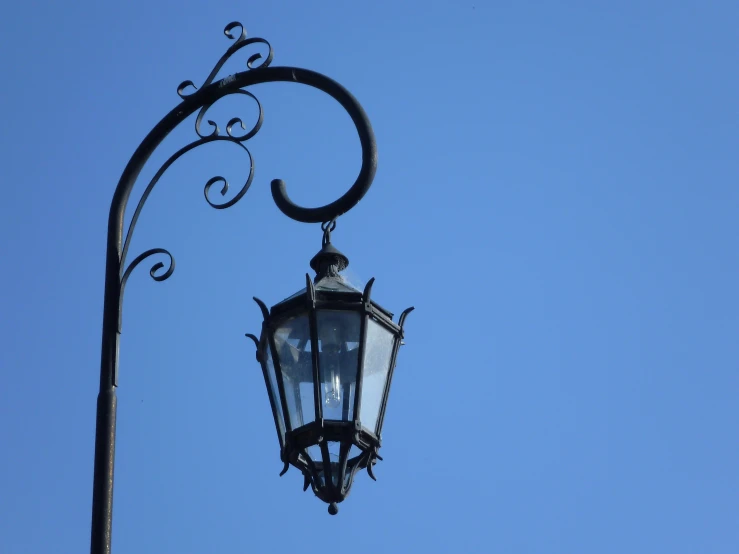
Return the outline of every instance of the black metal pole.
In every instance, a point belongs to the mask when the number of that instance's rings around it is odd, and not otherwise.
[[[119,260],[121,229],[118,233],[109,228],[108,239],[101,358],[100,387],[97,402],[93,492],[91,550],[92,554],[109,554],[111,547],[113,492],[117,399],[116,395],[118,356],[120,304],[120,268]],[[111,252],[111,241],[119,246]]]
[[[301,83],[318,89],[330,95],[342,105],[355,124],[362,148],[362,166],[355,182],[344,195],[332,203],[316,208],[307,208],[296,205],[288,198],[283,181],[272,180],[272,195],[279,209],[291,219],[308,223],[327,222],[350,210],[364,195],[371,185],[376,170],[377,154],[374,134],[366,114],[355,98],[342,86],[320,73],[292,67],[268,67],[272,59],[272,48],[264,39],[254,38],[247,39],[242,25],[235,22],[228,25],[224,33],[235,41],[218,62],[200,89],[188,96],[182,92],[193,84],[189,80],[181,84],[177,91],[184,100],[163,118],[142,141],[123,171],[112,200],[108,224],[100,380],[100,388],[97,403],[91,537],[91,554],[111,554],[112,520],[118,374],[118,358],[122,297],[126,281],[131,271],[143,260],[154,254],[167,254],[170,258],[170,265],[163,275],[154,275],[164,265],[158,262],[149,272],[156,281],[167,279],[174,269],[174,260],[167,250],[159,248],[146,251],[125,267],[125,262],[129,241],[144,202],[164,171],[183,154],[202,144],[219,140],[236,143],[249,153],[243,143],[258,131],[262,121],[261,105],[259,120],[250,132],[239,136],[232,134],[232,128],[241,119],[231,119],[223,136],[217,126],[208,134],[202,134],[200,126],[206,111],[218,100],[233,93],[254,96],[240,89],[255,84],[279,81]],[[166,136],[183,121],[199,109],[195,129],[199,138],[171,156],[152,179],[138,204],[124,239],[124,216],[129,197],[143,166]],[[214,81],[216,75],[227,59],[237,51],[251,44],[267,44],[270,53],[259,66],[254,63],[262,57],[254,54],[247,63],[249,70]],[[206,184],[205,192],[207,203],[218,209],[232,206],[248,190],[253,174],[253,165],[246,183],[233,199],[223,204],[214,204],[208,197],[208,191],[215,182],[226,182],[222,177],[215,177]],[[232,32],[236,27],[242,30],[237,39]]]
[[[94,482],[93,487],[93,493],[91,553],[110,553],[112,528],[113,479],[115,447],[116,417],[117,401],[115,387],[110,387],[109,391],[98,393],[97,409]]]

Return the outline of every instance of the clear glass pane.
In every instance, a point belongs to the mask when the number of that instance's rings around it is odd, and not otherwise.
[[[331,468],[331,479],[334,485],[338,487],[340,469],[339,465],[341,442],[329,441],[327,445],[329,453],[330,464]]]
[[[354,419],[354,397],[358,364],[358,356],[361,326],[361,318],[359,312],[332,310],[319,310],[317,314],[321,399],[324,419],[349,421]]]
[[[310,330],[307,315],[301,315],[285,321],[277,328],[274,335],[275,343],[279,358],[291,428],[295,429],[315,420],[312,360],[311,353]]]
[[[288,413],[290,420],[291,429],[296,429],[315,420],[315,413],[313,389],[312,383],[305,383],[295,382],[283,372],[283,379]]]
[[[310,456],[311,460],[315,463],[322,463],[322,455],[321,450],[319,445],[313,445],[306,448],[306,453]]]
[[[282,407],[279,393],[271,350],[270,348],[266,348],[267,354],[267,373],[269,385],[269,394],[272,402],[275,408],[277,425],[280,433],[280,445],[284,444],[285,426]]]
[[[361,398],[360,419],[363,426],[369,430],[376,433],[379,413],[389,370],[389,366],[395,337],[392,333],[370,318],[368,324],[364,356],[363,377]]]

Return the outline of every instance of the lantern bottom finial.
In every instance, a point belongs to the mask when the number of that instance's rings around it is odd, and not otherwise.
[[[333,502],[329,504],[328,510],[329,514],[334,515],[335,515],[339,512],[338,506],[336,502]]]

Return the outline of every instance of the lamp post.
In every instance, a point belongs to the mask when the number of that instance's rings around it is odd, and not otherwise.
[[[176,91],[183,100],[148,133],[125,167],[112,199],[108,225],[100,382],[97,406],[91,540],[91,554],[110,554],[111,546],[119,340],[124,289],[131,272],[142,262],[155,255],[165,256],[166,263],[157,261],[149,271],[155,281],[165,281],[176,268],[172,254],[164,248],[149,249],[126,264],[130,242],[144,204],[159,179],[176,160],[198,146],[219,140],[239,145],[249,157],[250,171],[244,186],[229,200],[219,204],[210,198],[212,185],[221,184],[221,194],[227,193],[230,184],[220,175],[207,180],[204,189],[205,200],[215,209],[225,209],[239,201],[251,186],[254,170],[251,154],[244,144],[262,127],[263,113],[257,98],[244,88],[266,82],[294,82],[314,87],[330,95],[346,110],[355,125],[362,148],[362,165],[357,179],[344,195],[323,207],[307,208],[292,203],[281,180],[272,180],[271,189],[275,203],[284,214],[299,222],[323,224],[323,247],[310,263],[317,273],[314,284],[308,277],[306,289],[269,309],[257,299],[264,316],[261,338],[248,334],[256,342],[278,434],[284,473],[291,464],[304,474],[306,490],[310,485],[317,496],[330,504],[329,513],[336,514],[337,504],[347,496],[355,473],[365,467],[372,476],[372,466],[379,457],[380,433],[394,365],[403,332],[402,326],[409,307],[395,324],[390,313],[369,298],[373,279],[361,293],[339,275],[349,260],[331,245],[330,237],[336,218],[353,208],[370,188],[376,170],[377,154],[373,131],[362,107],[344,87],[320,73],[294,67],[270,67],[273,56],[272,46],[262,38],[247,38],[242,24],[234,22],[226,26],[223,33],[233,42],[198,89],[191,80],[182,82]],[[132,190],[145,163],[167,135],[196,111],[196,139],[170,156],[147,185],[124,234],[124,214]],[[258,104],[259,118],[249,131],[240,118],[231,118],[223,133],[215,121],[207,120],[211,131],[203,131],[203,122],[210,107],[224,97],[238,94],[250,97]],[[269,50],[266,56],[254,53],[247,60],[248,70],[216,80],[217,73],[234,53],[253,44]]]

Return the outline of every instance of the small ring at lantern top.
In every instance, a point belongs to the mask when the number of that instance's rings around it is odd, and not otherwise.
[[[336,229],[336,218],[332,219],[332,220],[324,222],[321,224],[321,228],[324,232],[328,230],[330,232]]]
[[[323,236],[322,245],[324,246],[328,243],[330,243],[331,232],[335,230],[337,224],[336,222],[336,218],[333,218],[332,220],[321,223],[321,228],[323,231]]]

